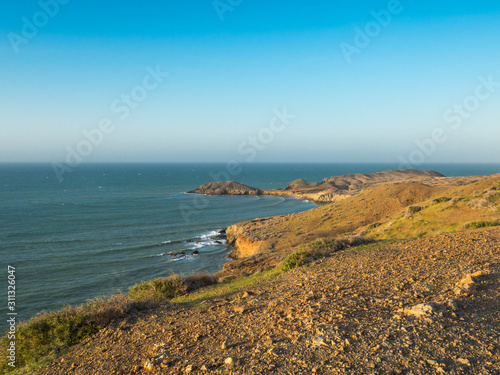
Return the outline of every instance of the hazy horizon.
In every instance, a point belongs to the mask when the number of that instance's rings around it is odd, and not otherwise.
[[[500,28],[500,4],[484,1],[468,3],[397,0],[352,3],[345,1],[317,6],[299,0],[276,5],[260,1],[229,0],[137,3],[55,0],[39,0],[28,4],[10,3],[2,5],[0,49],[1,113],[0,162],[56,162],[72,168],[83,163],[258,162],[288,162],[391,163],[416,167],[436,163],[496,163],[499,136],[498,113],[500,97]]]

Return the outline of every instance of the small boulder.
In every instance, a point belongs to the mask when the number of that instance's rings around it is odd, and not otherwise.
[[[483,273],[479,272],[475,272],[477,273],[470,274],[466,276],[456,284],[454,291],[455,295],[470,295],[474,293],[477,289],[477,285],[476,285],[479,280],[477,277],[481,275]]]
[[[434,314],[435,310],[433,306],[429,304],[425,304],[423,303],[414,306],[408,309],[400,309],[399,311],[406,315],[418,317],[416,318],[425,318],[433,314]]]
[[[234,309],[235,312],[241,314],[243,314],[245,310],[246,309],[242,306],[235,306]]]

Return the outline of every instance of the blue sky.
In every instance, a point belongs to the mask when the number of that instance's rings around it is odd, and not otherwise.
[[[202,161],[391,162],[407,160],[417,167],[419,162],[498,162],[500,82],[500,3],[492,1],[399,1],[273,2],[241,0],[131,1],[42,1],[2,2],[0,16],[0,162],[46,162],[75,160],[85,162],[107,161],[184,162]],[[274,128],[276,113],[285,111],[291,116]],[[152,69],[165,74],[156,81],[149,76]],[[109,121],[108,133],[98,129],[102,121]],[[345,45],[357,50],[346,58]],[[85,134],[94,133],[93,143]]]

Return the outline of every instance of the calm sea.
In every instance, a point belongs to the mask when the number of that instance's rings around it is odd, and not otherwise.
[[[214,179],[218,175],[222,180],[226,165],[222,164],[96,164],[82,165],[65,174],[62,183],[58,180],[50,165],[0,164],[0,255],[2,263],[0,274],[0,297],[4,318],[7,312],[7,265],[15,267],[17,320],[26,320],[41,310],[56,310],[67,304],[78,305],[96,296],[113,294],[119,290],[125,291],[136,282],[174,273],[188,274],[201,270],[212,272],[219,271],[227,260],[228,249],[213,238],[219,230],[233,223],[259,217],[305,211],[316,206],[312,202],[276,197],[214,197],[193,195],[184,193]],[[264,188],[284,188],[288,182],[300,178],[310,181],[317,181],[330,176],[354,173],[368,173],[397,168],[396,164],[253,164],[242,166],[242,171],[230,178],[249,185]],[[491,174],[500,172],[500,165],[430,165],[424,167],[451,176]],[[7,328],[6,319],[0,319],[0,332]],[[170,252],[185,252],[185,256],[170,257]],[[191,255],[196,249],[199,255]]]

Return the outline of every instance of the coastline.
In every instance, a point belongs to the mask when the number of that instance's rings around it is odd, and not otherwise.
[[[227,242],[232,246],[235,259],[225,263],[222,270],[212,275],[198,274],[182,278],[178,276],[156,279],[134,285],[127,294],[99,300],[72,310],[64,310],[37,317],[38,320],[69,319],[68,327],[74,327],[71,319],[80,319],[80,315],[87,316],[79,329],[86,330],[88,339],[81,344],[77,343],[65,357],[70,359],[74,351],[85,350],[85,343],[106,339],[106,332],[122,330],[118,326],[130,325],[130,330],[156,330],[158,323],[151,320],[157,314],[180,314],[175,320],[167,319],[159,324],[165,327],[191,325],[190,313],[200,322],[213,316],[209,311],[221,310],[225,325],[219,326],[207,322],[220,338],[226,327],[236,329],[245,317],[252,320],[244,324],[251,326],[259,320],[260,313],[268,311],[275,297],[271,295],[275,284],[286,296],[289,291],[286,280],[301,287],[289,295],[291,306],[318,299],[318,294],[350,289],[354,280],[362,274],[364,282],[355,287],[359,294],[373,282],[374,272],[367,265],[376,260],[380,267],[389,267],[385,255],[395,252],[390,264],[398,269],[409,253],[427,260],[432,249],[447,266],[447,279],[433,287],[436,293],[413,291],[403,301],[417,305],[423,295],[433,310],[448,311],[453,291],[448,285],[462,285],[457,277],[458,270],[463,278],[469,273],[488,275],[498,271],[490,265],[500,258],[500,250],[495,238],[500,238],[499,228],[487,228],[500,226],[500,174],[488,176],[454,177],[425,177],[418,181],[414,179],[366,186],[347,198],[299,213],[267,217],[234,224],[226,228]],[[377,282],[385,284],[378,289],[393,298],[391,290],[398,288],[396,295],[406,288],[409,270],[388,279],[376,277]],[[142,374],[163,363],[159,355],[146,362],[128,361],[124,366],[137,366],[135,372]],[[195,358],[180,350],[181,355],[164,365],[181,371],[180,363],[189,357],[199,369],[204,357]],[[329,298],[340,298],[341,302],[331,305],[328,309],[341,309],[354,297],[336,293]],[[67,370],[67,365],[59,361],[38,373],[43,375]],[[89,312],[95,310],[106,311],[107,320],[96,326]],[[421,283],[411,285],[428,288],[425,283],[437,278],[424,266]],[[237,366],[251,366],[243,353],[233,352],[233,356],[240,359]],[[266,319],[264,326],[268,328],[288,314]],[[391,307],[400,319],[407,320],[407,313]],[[163,338],[167,343],[186,338],[182,335]],[[205,341],[196,341],[192,347],[207,350]],[[340,270],[349,266],[356,272],[341,276]],[[454,244],[454,251],[442,254],[440,246],[448,247]],[[139,316],[149,320],[146,325],[135,323]],[[360,343],[359,355],[366,355],[365,343]],[[320,264],[327,268],[326,274],[318,276]],[[465,268],[454,262],[455,257],[468,264]],[[29,322],[20,327],[21,331],[33,329]],[[474,253],[461,251],[460,243],[468,249],[476,249]],[[286,342],[287,332],[283,338],[277,330],[278,342]],[[428,313],[423,319],[438,319],[434,313]],[[216,362],[206,366],[214,369],[224,365]],[[328,281],[315,283],[308,281],[319,277]],[[74,358],[76,373],[84,374]],[[359,300],[354,306],[366,306],[366,300]],[[121,347],[114,345],[109,350],[120,353]],[[369,324],[360,315],[358,324]],[[263,296],[264,305],[252,295]],[[305,343],[298,340],[294,345],[301,347]],[[313,287],[311,298],[305,291]],[[354,323],[342,314],[348,325]],[[191,305],[200,306],[199,310],[191,310]],[[375,304],[371,309],[383,313]],[[301,280],[296,277],[306,274],[310,275]],[[315,337],[308,337],[306,342],[310,344]],[[309,318],[321,322],[320,316]],[[338,287],[339,279],[346,286]],[[456,286],[460,296],[463,288]],[[310,335],[306,325],[301,328]],[[444,272],[436,263],[435,269]],[[486,337],[492,333],[484,330]],[[100,366],[91,360],[92,366]]]
[[[238,276],[237,269],[242,269],[242,274],[246,275],[258,272],[269,266],[276,266],[282,260],[287,248],[294,248],[300,244],[334,236],[359,235],[367,234],[371,226],[381,225],[378,221],[385,216],[389,217],[411,205],[430,198],[447,190],[476,183],[496,176],[447,177],[437,172],[407,170],[403,171],[389,171],[371,174],[359,174],[327,178],[319,183],[308,183],[303,180],[297,180],[290,183],[286,189],[276,190],[267,190],[251,187],[232,181],[206,184],[188,193],[198,194],[247,196],[248,195],[265,195],[291,197],[298,199],[311,199],[311,195],[303,190],[315,189],[315,197],[329,197],[329,201],[314,201],[319,206],[298,214],[271,216],[233,224],[226,228],[227,244],[231,246],[230,261],[226,262],[222,271],[216,272],[220,278]],[[368,211],[356,224],[351,218],[358,215],[348,207],[353,199],[364,194],[368,196],[357,202],[356,212]],[[339,204],[342,220],[332,220],[331,204]],[[372,215],[379,210],[376,201],[389,207],[387,213]],[[367,210],[362,201],[370,200],[374,205]],[[303,225],[304,222],[317,223],[313,225]],[[392,193],[385,190],[388,186]],[[392,195],[396,199],[387,199]],[[326,229],[317,230],[319,226]]]

